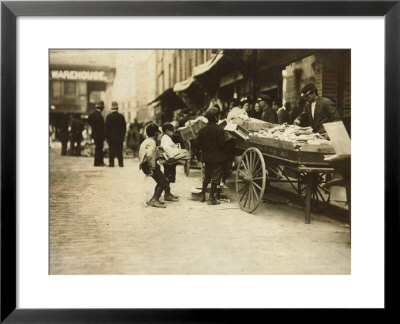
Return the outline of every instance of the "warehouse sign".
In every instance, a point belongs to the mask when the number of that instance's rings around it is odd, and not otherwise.
[[[102,71],[87,71],[65,70],[51,70],[51,79],[66,80],[90,81],[111,81],[113,80],[109,80],[109,76],[106,72]]]

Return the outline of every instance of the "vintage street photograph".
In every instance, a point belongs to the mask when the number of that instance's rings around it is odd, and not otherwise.
[[[69,49],[49,49],[49,275],[351,275],[351,49]]]

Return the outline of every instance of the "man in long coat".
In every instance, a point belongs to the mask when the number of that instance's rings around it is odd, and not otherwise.
[[[313,131],[322,134],[326,132],[322,124],[336,121],[341,120],[340,116],[336,109],[336,107],[334,103],[331,99],[319,96],[318,97],[318,92],[314,83],[309,83],[303,88],[301,92],[301,96],[305,98],[306,102],[303,112],[296,118],[294,122],[296,125],[309,126],[313,127]]]
[[[112,112],[106,116],[106,121],[105,125],[106,133],[106,137],[109,147],[109,167],[114,167],[114,160],[117,156],[119,166],[123,168],[123,156],[122,152],[123,148],[123,142],[125,137],[126,129],[126,124],[124,116],[118,112],[118,104],[114,101],[111,108]]]
[[[94,141],[95,147],[94,166],[105,166],[103,158],[103,151],[105,136],[105,127],[104,118],[102,114],[104,107],[104,102],[100,101],[95,105],[96,111],[90,114],[88,118],[88,122],[92,129],[91,133],[91,137]]]

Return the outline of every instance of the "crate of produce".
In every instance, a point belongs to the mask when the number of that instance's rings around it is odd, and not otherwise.
[[[190,140],[196,138],[197,135],[199,131],[202,127],[206,125],[206,122],[202,119],[198,119],[194,121],[190,121],[189,124],[183,127],[178,128],[179,133],[180,131],[181,136],[185,141]]]

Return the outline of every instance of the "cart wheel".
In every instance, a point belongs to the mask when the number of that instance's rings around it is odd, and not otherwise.
[[[191,163],[192,155],[191,146],[190,141],[186,141],[185,144],[186,149],[188,150],[191,156],[191,158],[187,160],[186,161],[184,165],[184,172],[186,176],[189,176]]]
[[[243,154],[237,167],[236,180],[236,190],[240,208],[245,211],[250,213],[255,210],[263,199],[266,183],[266,170],[264,158],[261,152],[256,148],[251,147],[247,149]]]
[[[321,203],[329,202],[330,195],[329,194],[329,190],[323,186],[323,180],[321,174],[314,174],[300,173],[298,180],[298,193],[301,197],[305,197],[307,189],[310,189],[311,193],[310,199],[318,203],[323,202]],[[308,180],[307,182],[308,177],[313,177],[309,185]]]

